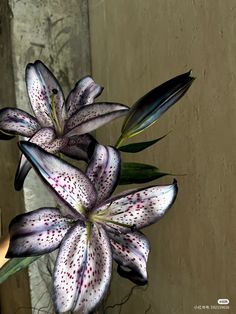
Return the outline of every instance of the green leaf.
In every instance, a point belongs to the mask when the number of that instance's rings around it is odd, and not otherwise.
[[[126,145],[119,147],[119,150],[123,152],[134,153],[136,153],[142,151],[147,148],[153,145],[158,142],[162,139],[168,135],[168,134],[165,135],[157,139],[150,141],[134,143]]]
[[[32,257],[27,257],[13,258],[11,259],[5,264],[0,268],[0,284],[7,280],[8,278],[16,273],[21,270],[22,270],[27,267],[41,256],[34,256]]]
[[[138,163],[127,162],[123,162],[122,165],[121,171],[121,175],[119,185],[134,184],[139,184],[149,182],[164,176],[169,175],[169,173],[160,172],[158,168],[154,166],[146,164]]]

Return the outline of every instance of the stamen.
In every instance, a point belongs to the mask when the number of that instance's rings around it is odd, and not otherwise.
[[[86,217],[88,213],[85,207],[84,207],[80,204],[76,204],[75,208],[78,212],[82,214]]]
[[[91,221],[98,222],[110,223],[115,225],[127,228],[130,228],[132,231],[132,229],[134,225],[130,226],[132,225],[126,224],[119,222],[104,218],[100,216],[96,215],[95,215],[91,217]]]
[[[58,119],[55,108],[55,96],[58,92],[58,90],[56,89],[52,89],[52,94],[50,98],[51,98],[51,103],[52,113],[51,117],[57,133],[59,134],[57,135],[61,135],[62,134],[62,130],[59,122]]]

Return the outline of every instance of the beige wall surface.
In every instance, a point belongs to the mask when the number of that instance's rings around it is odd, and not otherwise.
[[[147,289],[136,289],[130,299],[121,309],[121,313],[190,314],[205,311],[193,309],[197,305],[206,306],[217,305],[217,298],[228,298],[230,302],[230,310],[211,310],[212,313],[236,313],[236,236],[236,221],[235,217],[236,195],[235,191],[236,175],[236,25],[236,2],[219,0],[167,0],[89,0],[92,65],[92,73],[94,78],[106,88],[101,99],[131,104],[150,89],[170,78],[192,68],[193,74],[197,79],[185,97],[161,118],[159,122],[132,140],[154,139],[172,130],[168,137],[159,144],[142,153],[132,156],[123,153],[123,158],[153,164],[165,171],[187,175],[177,177],[179,185],[179,193],[177,201],[173,208],[161,222],[144,230],[151,242],[152,249],[148,263],[149,283]],[[116,276],[111,287],[110,304],[119,303],[133,285]],[[121,124],[117,122],[98,131],[97,136],[101,142],[115,144]],[[107,309],[107,313],[119,313],[119,307]],[[157,182],[171,182],[173,178],[167,177]]]

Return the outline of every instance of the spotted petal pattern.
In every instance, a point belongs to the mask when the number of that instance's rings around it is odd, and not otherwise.
[[[95,225],[87,224],[86,228],[79,223],[69,231],[63,241],[60,248],[56,263],[53,280],[54,300],[56,307],[56,311],[60,312],[71,311],[77,311],[84,314],[90,313],[97,305],[106,292],[110,281],[112,266],[112,258],[109,240],[104,230]]]
[[[83,212],[84,208],[88,209],[94,206],[96,199],[97,193],[91,182],[86,175],[81,172],[81,171],[49,153],[46,152],[39,147],[32,143],[26,142],[20,142],[20,148],[35,169],[39,174],[42,179],[51,189],[54,192],[65,202],[73,209],[75,209],[79,212]]]
[[[84,106],[73,115],[71,117],[66,124],[66,132],[67,132],[66,136],[78,135],[88,133],[115,119],[119,117],[123,116],[127,114],[129,108],[125,106],[120,104],[110,103],[97,103],[85,106]]]
[[[63,128],[64,122],[66,115],[64,101],[64,97],[59,84],[54,76],[48,68],[40,61],[37,61],[33,64],[28,64],[26,70],[26,81],[28,93],[33,110],[38,120],[42,127],[53,127],[52,114],[52,95],[54,98],[55,112],[62,128]]]
[[[93,156],[90,162],[86,171],[87,176],[88,176],[98,192],[97,201],[98,204],[109,197],[117,186],[117,182],[119,178],[120,171],[121,165],[119,152],[115,148],[107,146],[97,145],[94,152]]]
[[[93,100],[100,95],[103,89],[100,85],[96,84],[93,79],[89,76],[86,76],[77,82],[74,88],[70,93],[67,98],[66,103],[67,117],[69,118],[82,106],[86,105],[91,104],[95,101]]]
[[[47,151],[51,153],[56,153],[63,147],[67,144],[68,140],[67,138],[56,138],[56,135],[54,129],[50,128],[41,128],[29,141],[38,145]],[[21,190],[23,186],[25,178],[31,168],[31,164],[27,160],[24,155],[22,155],[20,161],[16,174],[15,178],[15,182],[14,184],[17,191]]]
[[[113,256],[117,263],[129,268],[138,274],[140,278],[140,281],[147,282],[147,272],[146,267],[149,251],[149,243],[147,239],[143,234],[139,232],[135,232],[123,234],[117,234],[109,232],[108,236],[110,238]]]
[[[6,258],[17,257],[23,257],[30,256],[39,255],[51,252],[56,249],[57,249],[62,239],[63,238],[73,222],[73,221],[67,218],[62,217],[58,209],[54,208],[41,208],[34,211],[16,216],[11,222],[9,227],[10,239],[10,243]]]
[[[177,193],[177,183],[175,180],[174,183],[170,185],[159,186],[155,186],[129,194],[125,196],[117,197],[113,200],[108,200],[107,204],[102,206],[97,212],[102,212],[104,210],[106,213],[105,217],[106,221],[105,227],[112,231],[117,230],[120,232],[128,232],[131,230],[139,229],[149,225],[159,220],[167,211],[171,207],[175,200]]]
[[[21,135],[23,136],[30,137],[34,135],[40,128],[40,126],[37,122],[35,118],[26,112],[19,109],[13,108],[4,108],[0,110],[0,130],[4,131],[11,134]]]

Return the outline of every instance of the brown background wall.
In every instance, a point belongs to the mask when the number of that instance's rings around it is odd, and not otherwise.
[[[225,312],[236,313],[236,301],[235,297],[236,273],[235,235],[236,227],[235,213],[236,197],[235,189],[236,177],[236,123],[236,1],[199,0],[195,1],[159,0],[108,0],[104,1],[90,0],[90,23],[92,58],[92,74],[97,81],[105,86],[103,99],[131,104],[150,89],[168,79],[191,68],[197,78],[187,95],[156,124],[133,140],[154,139],[172,130],[171,134],[159,144],[145,152],[135,156],[135,161],[144,161],[158,166],[164,170],[188,175],[177,177],[180,189],[178,198],[174,207],[160,223],[145,230],[151,241],[152,249],[148,265],[149,273],[149,285],[146,291],[136,290],[128,303],[123,306],[122,313],[143,313],[149,309],[148,313],[169,314],[184,314],[197,313],[193,305],[216,305],[218,298],[229,298],[231,302],[231,309]],[[119,278],[113,282],[111,303],[119,302],[131,287],[125,281]],[[96,132],[101,141],[114,144],[121,126],[117,123]],[[133,156],[124,155],[124,159],[134,160]],[[161,182],[170,182],[173,178],[165,178]],[[220,314],[223,310],[211,310]],[[118,313],[114,308],[110,313]]]
[[[147,228],[145,232],[151,241],[152,249],[148,265],[149,275],[149,284],[147,288],[136,289],[128,302],[123,305],[121,313],[186,314],[197,313],[193,305],[215,305],[218,298],[230,298],[230,309],[225,313],[236,313],[235,289],[236,275],[235,232],[236,228],[235,213],[236,194],[234,193],[236,169],[236,151],[234,147],[236,136],[236,111],[235,107],[236,95],[236,3],[232,0],[181,0],[89,0],[89,7],[92,72],[95,79],[104,86],[103,99],[121,102],[131,105],[134,101],[156,85],[176,75],[192,68],[197,79],[187,95],[156,124],[133,140],[154,139],[172,130],[169,136],[159,144],[145,152],[135,155],[135,161],[144,161],[158,166],[163,170],[188,175],[177,177],[180,189],[176,204],[167,216],[157,225]],[[0,47],[1,55],[1,73],[5,73],[1,85],[1,106],[14,104],[13,77],[11,66],[11,49],[9,33],[9,19],[12,13],[8,11],[7,1],[1,0],[1,17]],[[9,156],[2,174],[5,179],[0,181],[1,206],[6,210],[11,209],[11,216],[23,209],[21,194],[12,194],[12,169],[16,167],[18,156],[15,144],[1,143],[1,170],[6,162],[5,155]],[[1,287],[1,314],[14,313],[13,304],[16,309],[30,304],[25,275],[21,276]],[[115,275],[108,304],[119,303],[130,290],[132,285]],[[97,132],[97,136],[100,142],[114,144],[120,129],[120,123],[115,123]],[[106,313],[119,314],[119,307],[107,309]],[[85,62],[79,55],[70,63]],[[73,77],[80,77],[80,70],[74,68]],[[157,182],[170,182],[173,178],[165,178]],[[122,155],[127,160],[134,160],[134,156]],[[10,217],[4,221],[4,231]],[[9,301],[9,290],[13,295]],[[7,197],[6,189],[12,197]],[[214,309],[213,313],[223,313]],[[47,46],[50,52],[50,41]],[[59,0],[55,4],[61,5]],[[36,23],[32,20],[32,26]]]

